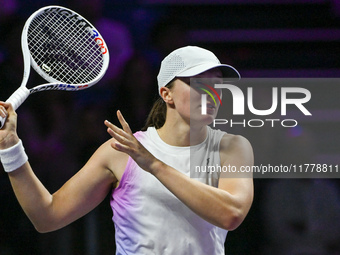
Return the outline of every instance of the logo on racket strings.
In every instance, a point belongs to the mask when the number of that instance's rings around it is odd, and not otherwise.
[[[63,15],[63,16],[68,18],[73,21],[75,21],[75,25],[79,27],[86,28],[92,28],[91,24],[86,20],[77,14],[69,10],[62,8],[57,7],[53,7],[45,10],[44,9],[44,13],[57,13]]]
[[[107,52],[107,48],[105,47],[103,39],[99,37],[99,33],[95,30],[92,30],[93,34],[92,37],[100,47],[101,49],[102,54],[106,54]]]

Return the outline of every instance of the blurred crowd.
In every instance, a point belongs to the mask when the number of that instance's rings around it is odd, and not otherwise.
[[[1,100],[5,100],[21,83],[23,67],[20,39],[22,29],[25,21],[31,13],[40,7],[50,4],[57,4],[73,9],[88,19],[100,32],[106,41],[111,56],[109,69],[100,83],[90,89],[78,92],[61,92],[57,91],[38,93],[30,96],[18,110],[18,132],[24,144],[32,166],[38,176],[52,194],[79,169],[84,165],[93,152],[109,137],[103,124],[105,118],[117,124],[116,111],[120,109],[134,132],[141,129],[153,102],[158,97],[156,77],[161,59],[173,50],[190,43],[186,36],[185,28],[164,15],[129,6],[130,0],[121,5],[122,13],[115,11],[120,18],[116,20],[105,7],[105,0],[82,1],[78,0],[42,1],[0,0],[0,92]],[[299,255],[316,254],[320,255],[333,254],[340,254],[340,200],[339,187],[335,181],[297,179],[295,180],[255,180],[255,200],[249,216],[241,227],[233,233],[229,233],[229,254],[272,254]],[[109,205],[109,197],[96,209],[88,215],[67,227],[54,233],[42,234],[37,233],[17,203],[6,174],[0,170],[0,255],[23,254],[114,254],[114,227],[111,219],[112,215]],[[313,141],[313,135],[307,132],[300,136],[295,136],[289,133],[270,134],[271,130],[262,129],[259,132],[244,134],[258,149],[255,154],[256,163],[267,163],[271,160],[275,161],[275,155],[283,155],[290,162],[304,163],[313,161],[315,145]],[[28,88],[45,82],[32,70]],[[127,13],[132,14],[124,21],[121,17]],[[288,139],[294,139],[293,148]]]

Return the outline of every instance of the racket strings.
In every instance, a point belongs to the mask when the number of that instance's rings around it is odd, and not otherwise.
[[[96,42],[92,36],[92,32],[84,28],[84,24],[77,19],[54,12],[45,12],[35,17],[32,21],[28,29],[28,36],[27,41],[31,55],[34,60],[37,64],[47,75],[60,82],[71,84],[79,84],[88,83],[97,78],[100,74],[103,67],[103,58],[101,48]]]
[[[78,32],[81,31],[85,31],[80,28],[78,23],[78,26],[66,26],[65,22],[65,18],[63,22],[63,23],[56,28],[57,33],[57,37],[62,38],[63,38],[65,33],[71,35],[73,35],[69,37],[69,41],[74,42],[78,42],[77,44],[74,44],[74,48],[78,53],[84,55],[82,56],[86,56],[84,51],[88,49],[86,47],[87,45],[83,43],[86,42],[84,36],[88,37],[88,33],[84,33],[82,34]],[[77,76],[77,77],[73,74],[72,69],[65,69],[69,71],[65,74],[68,79],[71,73],[72,77],[76,79],[76,80],[84,76],[84,72],[86,71],[86,68],[84,68],[83,72]],[[61,29],[61,27],[65,27],[65,25],[68,30],[64,32],[62,31],[65,31]],[[85,63],[89,63],[90,58],[88,58],[85,62]],[[83,42],[80,46],[79,47],[79,42]],[[96,43],[92,44],[96,47],[97,47]],[[90,57],[92,55],[86,54]],[[96,70],[96,68],[92,69],[90,70]],[[89,73],[89,74],[91,78],[91,73]],[[74,40],[77,39],[78,37],[78,40]],[[94,74],[93,79],[95,76]]]
[[[89,48],[88,45],[92,42],[91,46],[96,48],[98,47],[94,41],[93,40],[89,40],[89,32],[81,28],[79,23],[77,26],[66,26],[68,30],[66,33],[73,36],[69,37],[69,41],[75,43],[74,46],[75,51],[78,52],[78,57],[82,64],[90,63],[91,59],[92,58],[93,58],[92,54],[86,54]],[[72,69],[66,69],[69,71],[66,74],[67,77],[71,78],[70,75],[77,80],[85,75],[83,74],[89,71],[87,69],[83,67],[83,70],[80,74],[78,71],[78,76],[73,75]],[[64,37],[65,32],[64,34],[60,32],[65,31],[58,28],[57,31],[59,34],[56,36],[60,37]],[[96,77],[96,74],[92,75],[92,77],[91,76],[92,72],[88,73],[90,79]],[[80,56],[89,56],[87,60],[82,60]],[[91,71],[97,69],[95,68],[91,68]],[[101,56],[100,53],[95,56]],[[86,40],[87,38],[88,42],[87,44]],[[80,32],[85,32],[86,33],[82,33]],[[65,26],[64,24],[61,25]],[[94,52],[93,49],[92,52]],[[65,24],[65,19],[64,22]]]
[[[99,48],[99,52],[95,54],[87,54],[87,53],[90,47],[91,48],[90,51],[94,50],[98,50],[98,45],[91,37],[91,41],[88,37],[87,34],[82,34],[82,39],[77,41],[77,42],[76,46],[82,56],[83,56],[85,63],[89,63],[91,62],[93,70],[100,70],[101,68],[102,62],[101,51]],[[93,72],[87,74],[93,79],[99,74],[95,73],[91,73]],[[79,75],[79,77],[82,77],[87,71],[85,68]]]
[[[66,31],[66,33],[72,35],[69,40],[74,42],[73,46],[79,54],[80,57],[79,58],[80,61],[84,61],[84,63],[90,63],[92,56],[93,58],[92,54],[86,54],[88,49],[88,43],[92,43],[88,39],[88,35],[87,33],[83,33],[83,34],[78,31],[82,31],[80,30],[79,23],[78,26],[73,26],[67,27],[69,31]],[[78,72],[76,77],[73,72],[72,69],[65,69],[64,71],[64,75],[69,78],[73,78],[72,77],[76,80],[78,80],[82,77],[87,74],[88,71],[85,67],[82,72]],[[57,30],[58,34],[56,35],[59,37],[63,37],[65,33],[60,30]],[[97,75],[91,72],[88,75],[92,81],[96,76]],[[91,70],[96,70],[95,68]],[[88,56],[87,58],[85,57]]]

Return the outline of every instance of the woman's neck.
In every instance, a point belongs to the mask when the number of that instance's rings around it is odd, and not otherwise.
[[[207,135],[207,130],[206,126],[195,127],[183,121],[179,121],[177,120],[171,121],[167,119],[164,125],[159,129],[157,131],[161,139],[166,143],[173,146],[190,146],[196,145],[202,143],[205,139]]]

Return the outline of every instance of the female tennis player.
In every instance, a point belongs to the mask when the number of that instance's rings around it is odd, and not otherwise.
[[[245,138],[213,129],[208,126],[216,115],[218,107],[208,101],[207,114],[201,115],[201,92],[186,82],[188,77],[212,78],[218,80],[222,77],[239,77],[238,73],[233,67],[221,64],[212,52],[198,47],[188,46],[174,51],[163,60],[158,77],[160,99],[155,104],[148,117],[146,130],[133,134],[119,110],[117,114],[122,129],[105,120],[106,129],[112,137],[97,150],[81,170],[77,173],[54,194],[49,193],[33,172],[16,131],[17,116],[10,104],[0,102],[0,115],[9,114],[4,129],[0,130],[0,157],[5,170],[8,174],[18,201],[37,230],[42,233],[60,229],[88,213],[104,200],[109,191],[113,193],[111,203],[116,234],[116,254],[225,254],[224,244],[228,230],[233,230],[239,226],[249,211],[253,198],[253,182],[251,178],[228,178],[228,173],[217,174],[204,172],[197,178],[190,178],[190,166],[218,165],[222,166],[231,165],[237,167],[253,165],[253,154],[251,146]]]

